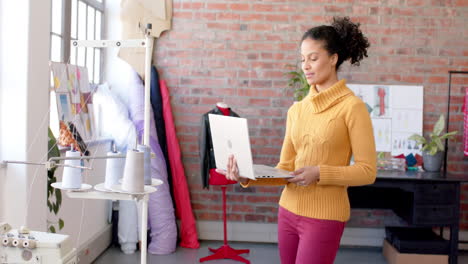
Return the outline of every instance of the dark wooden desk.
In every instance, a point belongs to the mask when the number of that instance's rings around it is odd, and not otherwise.
[[[352,208],[362,208],[391,209],[399,216],[407,222],[409,226],[420,227],[450,227],[450,248],[448,254],[450,264],[456,264],[458,255],[458,241],[460,209],[460,183],[468,180],[448,174],[446,178],[442,173],[414,172],[379,171],[376,182],[372,185],[360,187],[352,187],[348,188],[350,203]]]

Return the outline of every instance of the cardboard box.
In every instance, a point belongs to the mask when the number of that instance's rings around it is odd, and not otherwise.
[[[386,240],[384,240],[383,249],[383,254],[388,264],[413,264],[417,263],[432,264],[448,264],[448,255],[439,255],[419,254],[415,254],[401,253],[396,249]]]

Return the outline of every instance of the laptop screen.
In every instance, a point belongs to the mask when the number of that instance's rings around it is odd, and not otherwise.
[[[211,114],[209,114],[209,119],[216,165],[217,169],[227,169],[227,163],[229,155],[233,154],[236,158],[239,170],[239,174],[243,177],[255,179],[249,134],[247,120],[248,119],[235,117]]]

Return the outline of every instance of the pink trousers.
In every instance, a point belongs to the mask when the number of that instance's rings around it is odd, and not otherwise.
[[[278,216],[278,242],[281,264],[333,264],[338,249],[345,225],[345,223],[340,221],[315,219],[297,215],[281,207],[280,206]]]

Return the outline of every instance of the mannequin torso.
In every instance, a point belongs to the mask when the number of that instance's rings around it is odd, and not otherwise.
[[[209,175],[210,173],[209,184],[212,185],[222,185],[233,184],[238,183],[235,181],[227,180],[225,176],[216,172],[214,168],[209,170]],[[216,107],[221,111],[224,116],[228,116],[230,113],[230,109],[228,105],[223,102],[217,102]]]

